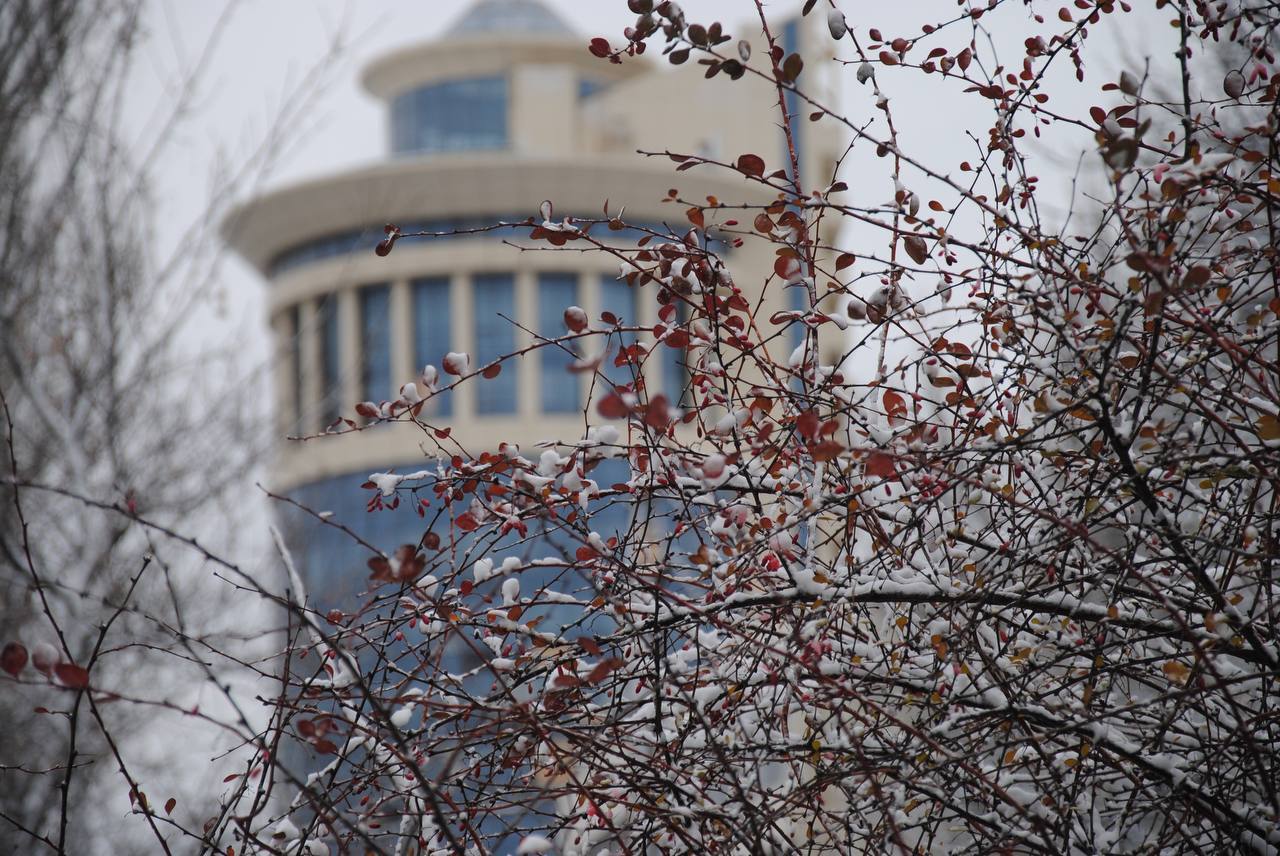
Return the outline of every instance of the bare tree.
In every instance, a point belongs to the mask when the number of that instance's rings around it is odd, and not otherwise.
[[[178,819],[195,827],[218,785],[208,760],[234,738],[209,716],[217,710],[244,728],[249,722],[224,695],[226,685],[263,672],[238,661],[267,626],[252,606],[228,611],[236,590],[144,521],[207,539],[227,556],[244,546],[235,536],[268,436],[262,429],[265,396],[248,394],[263,374],[238,356],[244,343],[199,341],[202,329],[215,314],[221,245],[213,224],[238,190],[259,179],[278,155],[283,131],[297,116],[282,114],[262,150],[215,177],[207,209],[169,257],[155,249],[156,171],[190,112],[190,101],[232,11],[228,5],[196,62],[177,80],[158,124],[144,135],[127,125],[135,60],[146,42],[144,4],[138,0],[79,2],[17,0],[0,6],[0,405],[3,441],[0,517],[0,624],[5,627],[4,667],[15,677],[0,699],[0,849],[86,853],[158,852]],[[316,73],[300,85],[293,108],[305,112],[322,78]],[[206,771],[198,777],[185,768],[195,761]],[[135,822],[116,828],[132,807]]]

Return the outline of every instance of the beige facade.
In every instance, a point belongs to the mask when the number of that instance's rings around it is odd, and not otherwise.
[[[772,86],[758,79],[703,78],[704,67],[692,63],[676,69],[640,56],[617,66],[589,54],[586,40],[533,0],[481,0],[437,41],[401,50],[373,63],[363,76],[366,88],[389,105],[393,154],[383,163],[275,191],[244,205],[225,224],[228,241],[268,279],[271,328],[277,338],[275,388],[281,435],[320,432],[336,401],[345,416],[367,396],[368,352],[384,344],[362,341],[366,289],[384,288],[388,358],[373,375],[387,380],[381,398],[393,399],[400,384],[418,377],[423,315],[413,309],[415,282],[447,282],[448,337],[431,362],[448,350],[470,353],[475,366],[478,322],[494,309],[476,298],[476,276],[509,273],[514,287],[515,347],[530,344],[530,330],[556,336],[564,330],[539,330],[539,274],[557,274],[575,280],[577,303],[595,320],[603,307],[603,288],[618,277],[618,259],[602,252],[522,250],[503,241],[527,245],[528,228],[469,236],[401,240],[387,258],[372,253],[385,223],[474,225],[535,217],[543,200],[553,201],[557,216],[591,217],[625,208],[626,221],[686,231],[685,206],[664,201],[673,187],[686,199],[768,203],[773,196],[735,172],[701,167],[677,174],[670,159],[640,157],[636,148],[691,153],[730,162],[746,151],[761,155],[772,169],[786,165]],[[476,453],[513,439],[526,447],[544,439],[581,437],[583,412],[545,413],[540,360],[535,356],[504,367],[515,374],[514,398],[506,412],[478,412],[475,384],[465,384],[452,395],[451,414],[437,418]],[[273,488],[285,491],[328,477],[365,474],[422,459],[421,431],[397,425],[319,441],[281,443],[273,471]],[[800,118],[802,175],[809,188],[828,185],[841,140],[820,123],[812,123]],[[773,266],[773,246],[750,240],[727,256],[729,269],[743,289],[760,288]],[[652,327],[658,306],[651,287],[637,289],[636,316],[627,323]],[[784,308],[791,297],[776,283],[765,297],[767,309]],[[584,404],[591,376],[563,374],[558,382],[577,385]],[[662,388],[653,360],[645,374],[652,388]],[[726,211],[723,216],[750,222],[752,215]],[[806,43],[807,21],[791,35]]]

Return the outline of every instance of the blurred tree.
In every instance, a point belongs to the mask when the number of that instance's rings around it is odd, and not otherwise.
[[[128,122],[135,63],[147,41],[147,5],[139,0],[15,0],[0,5],[0,419],[4,426],[0,515],[0,620],[12,655],[44,653],[46,678],[33,668],[0,696],[0,850],[15,852],[36,839],[62,852],[155,852],[154,820],[118,825],[139,795],[162,787],[191,804],[211,793],[208,779],[177,767],[197,751],[204,771],[216,746],[214,729],[182,712],[216,704],[243,637],[257,636],[252,610],[228,611],[233,590],[136,521],[179,526],[187,537],[216,531],[210,543],[229,555],[254,492],[249,475],[266,448],[256,367],[244,365],[245,341],[212,342],[207,329],[219,316],[221,243],[213,227],[236,191],[260,176],[278,150],[281,130],[309,106],[324,77],[319,70],[305,78],[271,128],[270,145],[215,176],[206,208],[167,258],[155,249],[156,174],[190,112],[193,94],[231,16],[225,8],[195,64],[173,83],[158,123],[139,130]],[[90,670],[94,686],[111,681],[113,697],[66,692],[50,685],[79,680],[69,663]],[[116,695],[144,702],[105,704]]]

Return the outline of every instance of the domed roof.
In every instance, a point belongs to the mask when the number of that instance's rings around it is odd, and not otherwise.
[[[445,35],[504,34],[551,34],[571,36],[575,34],[572,28],[539,0],[479,0],[450,27]]]

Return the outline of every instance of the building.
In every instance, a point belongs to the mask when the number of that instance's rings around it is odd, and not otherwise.
[[[786,162],[770,84],[757,79],[706,78],[696,62],[676,68],[644,55],[615,65],[589,54],[586,40],[539,0],[479,0],[437,40],[393,52],[369,65],[362,79],[368,91],[387,105],[390,154],[383,162],[268,193],[238,209],[224,226],[229,243],[268,280],[270,322],[276,338],[275,394],[280,436],[314,434],[362,400],[383,401],[449,350],[470,353],[474,366],[531,343],[530,333],[563,334],[563,307],[577,303],[594,320],[606,309],[630,324],[653,326],[659,309],[651,293],[618,280],[618,260],[602,253],[519,251],[528,229],[401,241],[385,259],[372,252],[388,222],[410,231],[448,232],[537,217],[541,201],[553,200],[557,214],[599,218],[606,200],[614,213],[625,205],[626,221],[678,235],[689,229],[683,207],[663,201],[673,186],[687,199],[769,200],[739,173],[702,168],[676,174],[667,157],[641,157],[636,150],[693,152],[729,162],[750,151],[776,166]],[[363,483],[371,472],[422,468],[421,434],[407,426],[383,426],[345,436],[279,443],[271,487],[343,522],[385,551],[419,538],[423,523],[411,512],[366,514]],[[568,354],[543,351],[482,384],[467,384],[435,403],[425,417],[465,433],[468,449],[478,452],[514,439],[527,449],[542,440],[580,438],[591,376],[567,374]],[[363,590],[366,551],[315,518],[299,518],[295,532],[313,597],[322,604]],[[842,140],[820,122],[796,121],[803,172],[812,186],[828,183]],[[738,283],[761,283],[773,266],[772,248],[760,240],[727,253]],[[648,364],[647,381],[677,399],[683,369],[670,361]],[[787,21],[781,33],[789,51],[805,46],[811,18]],[[782,309],[793,296],[778,285],[765,303]],[[810,79],[820,95],[835,100],[834,86]],[[825,33],[804,51],[831,50]],[[633,247],[638,234],[611,234]]]

